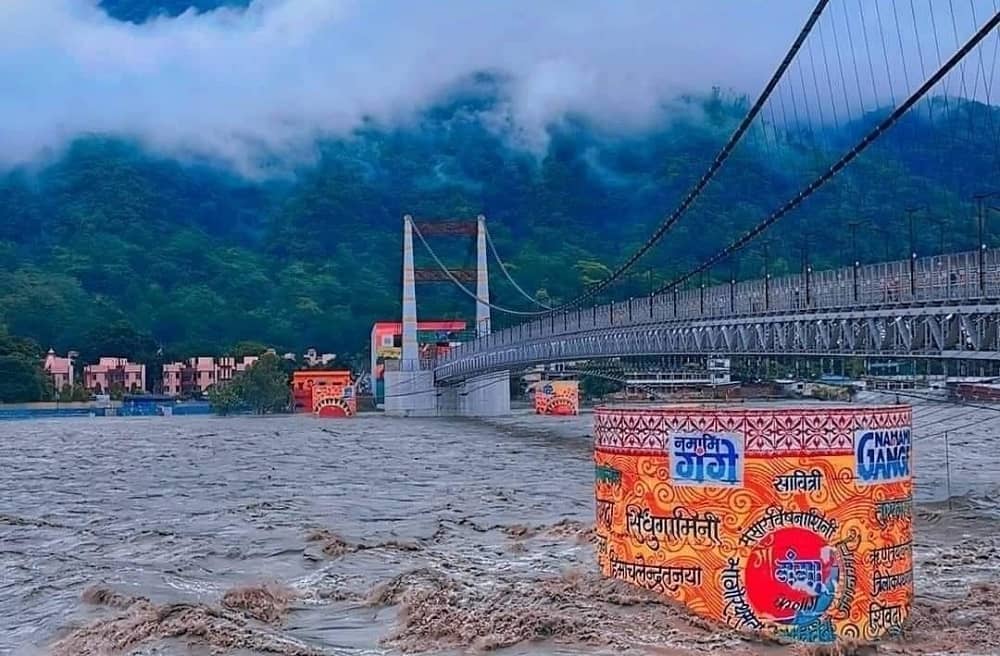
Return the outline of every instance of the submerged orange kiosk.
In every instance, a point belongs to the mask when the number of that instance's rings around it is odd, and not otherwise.
[[[350,417],[356,413],[357,405],[350,371],[305,370],[293,372],[292,389],[296,412],[310,412],[321,417]]]
[[[577,415],[579,411],[579,390],[577,381],[557,380],[555,381],[542,381],[537,384],[534,395],[535,414],[550,415]]]
[[[911,411],[908,406],[808,407],[790,409],[680,406],[656,408],[603,407],[595,410],[596,524],[599,563],[603,573],[658,593],[686,605],[692,612],[741,630],[806,642],[871,641],[898,631],[910,613],[913,591],[912,548]]]

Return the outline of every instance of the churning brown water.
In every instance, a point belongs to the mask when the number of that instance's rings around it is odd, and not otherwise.
[[[589,416],[565,420],[524,415],[492,423],[458,420],[396,420],[371,415],[341,422],[304,417],[230,418],[85,419],[0,423],[0,653],[65,656],[108,654],[359,655],[416,652],[442,654],[497,650],[502,654],[809,654],[809,650],[752,641],[692,618],[642,593],[598,577],[591,539],[593,479]],[[1000,520],[992,500],[1000,484],[1000,451],[992,437],[1000,419],[951,434],[949,457],[954,498],[948,510],[943,441],[931,434],[970,422],[969,409],[916,408],[918,507],[916,551],[918,599],[910,633],[875,653],[1000,654]],[[922,416],[928,438],[919,439]]]

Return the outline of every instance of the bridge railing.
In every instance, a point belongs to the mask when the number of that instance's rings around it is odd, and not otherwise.
[[[458,346],[438,362],[442,364],[506,345],[515,345],[523,341],[591,330],[667,321],[711,319],[774,313],[791,313],[815,310],[853,309],[911,303],[954,301],[958,302],[1000,297],[1000,249],[987,249],[981,253],[973,251],[887,262],[738,282],[694,289],[676,290],[650,297],[640,297],[592,307],[576,309],[531,321]]]

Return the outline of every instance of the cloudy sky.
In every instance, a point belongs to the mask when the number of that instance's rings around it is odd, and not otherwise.
[[[680,93],[704,91],[714,85],[756,95],[797,32],[814,3],[810,0],[671,1],[657,0],[506,0],[498,2],[381,0],[256,0],[247,11],[221,10],[132,25],[108,18],[93,0],[0,0],[0,165],[10,166],[52,156],[70,139],[82,133],[113,133],[135,138],[164,153],[209,155],[239,166],[263,151],[294,159],[318,137],[348,134],[365,117],[388,124],[402,124],[476,70],[502,73],[508,81],[504,120],[518,127],[528,146],[544,144],[544,127],[569,112],[580,113],[613,129],[642,130],[662,119],[663,105]],[[973,0],[981,4],[983,18],[995,0]]]

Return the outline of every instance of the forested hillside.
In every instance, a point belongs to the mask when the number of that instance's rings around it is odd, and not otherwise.
[[[59,349],[80,348],[93,327],[125,319],[174,352],[217,352],[239,340],[254,339],[286,348],[317,347],[342,351],[360,351],[373,321],[398,315],[401,216],[466,218],[485,213],[500,251],[523,286],[545,298],[568,299],[635,248],[703,170],[742,110],[742,102],[705,101],[705,121],[673,123],[661,132],[631,139],[609,139],[578,124],[554,129],[549,151],[540,157],[514,148],[483,126],[459,103],[429,112],[418,128],[395,132],[372,130],[323,144],[320,162],[290,178],[255,184],[219,170],[165,160],[130,143],[97,137],[77,141],[61,160],[41,170],[8,172],[0,181],[0,313],[11,332]],[[904,125],[834,186],[775,229],[774,270],[798,268],[803,247],[815,268],[849,260],[847,221],[863,217],[887,232],[858,227],[861,258],[902,257],[907,250],[903,208],[914,198],[933,203],[918,230],[922,252],[937,250],[942,228],[951,248],[973,246],[974,233],[967,194],[995,175],[994,152],[945,136],[916,120]],[[813,145],[793,141],[779,148],[750,142],[733,159],[716,184],[636,273],[642,274],[614,292],[619,295],[645,291],[647,268],[658,283],[710,254],[792,194],[826,159],[809,156]],[[421,287],[423,315],[468,316],[472,304],[455,289]],[[760,250],[754,249],[717,276],[758,274]],[[436,242],[454,266],[472,264],[472,245]],[[499,280],[493,291],[499,302],[524,307]]]
[[[715,92],[683,101],[688,110],[666,116],[660,131],[623,137],[570,118],[551,128],[545,152],[529,152],[482,118],[502,92],[485,77],[456,92],[406,128],[368,127],[346,138],[318,143],[318,160],[293,172],[252,181],[212,166],[168,159],[131,142],[99,135],[78,139],[58,160],[39,167],[0,172],[0,321],[10,334],[35,339],[42,348],[92,350],[110,325],[139,332],[145,352],[162,347],[168,357],[225,351],[240,340],[256,340],[284,349],[317,348],[345,353],[363,351],[372,322],[399,315],[401,217],[486,217],[499,249],[522,286],[543,299],[568,299],[602,276],[642,242],[703,171],[744,112],[747,100]],[[908,234],[904,208],[917,202],[928,207],[917,215],[918,252],[974,247],[976,233],[968,195],[998,182],[995,140],[977,138],[978,131],[1000,123],[1000,113],[970,103],[962,111],[907,118],[844,175],[769,233],[772,271],[797,270],[805,256],[816,269],[850,261],[849,222],[857,220],[858,254],[862,260],[906,256]],[[790,133],[776,127],[748,138],[693,209],[626,281],[610,292],[617,297],[639,294],[707,257],[791,196],[879,118],[873,115],[822,133]],[[473,303],[452,288],[423,286],[417,291],[423,317],[468,317]],[[121,19],[139,21],[162,12],[177,13],[190,4],[204,11],[218,2],[104,0],[105,9]],[[719,279],[760,275],[763,250],[757,246],[712,273]],[[454,267],[473,264],[473,243],[434,242]],[[527,307],[496,275],[493,296],[501,305]]]
[[[157,16],[176,16],[191,8],[197,11],[208,11],[223,6],[246,7],[251,0],[101,0],[101,5],[108,14],[120,20],[140,23]]]

